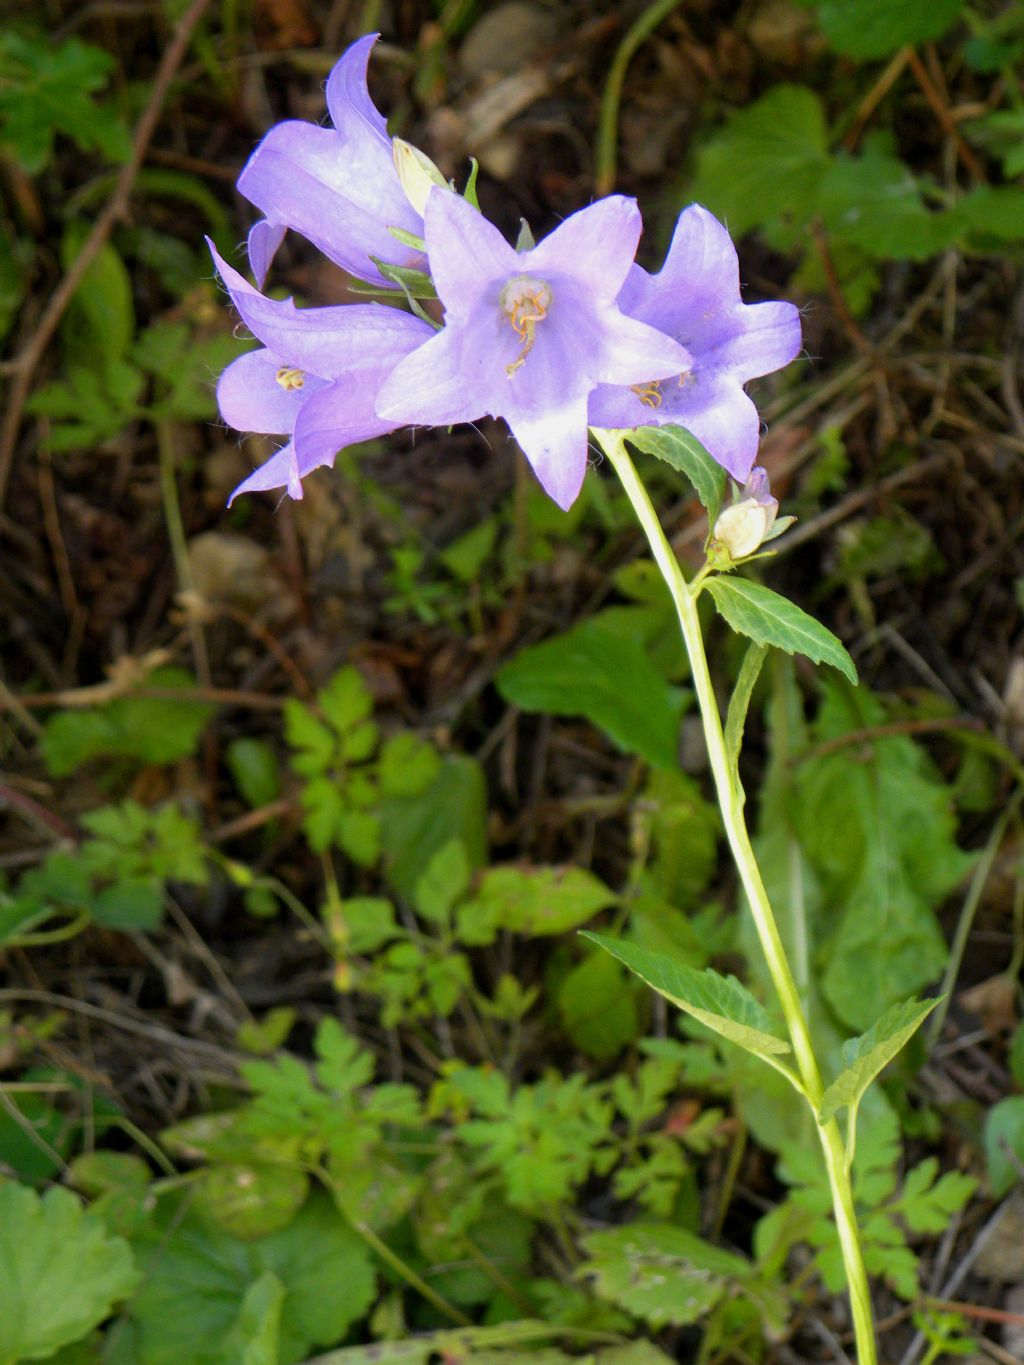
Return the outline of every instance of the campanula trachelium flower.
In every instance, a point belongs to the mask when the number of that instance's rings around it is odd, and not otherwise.
[[[749,380],[773,372],[793,360],[802,347],[799,312],[787,302],[769,302],[746,305],[741,302],[737,253],[726,228],[706,209],[694,204],[681,212],[663,268],[655,276],[634,265],[616,304],[622,311],[678,340],[692,356],[692,365],[667,381],[651,373],[649,382],[616,387],[602,386],[591,398],[588,417],[593,426],[615,428],[675,424],[688,429],[735,479],[743,484],[755,463],[760,435],[760,421],[754,404],[742,387]]]
[[[588,443],[587,400],[598,384],[627,385],[675,377],[690,366],[690,354],[675,339],[620,310],[615,301],[633,262],[642,226],[636,202],[612,195],[572,215],[537,246],[518,253],[468,201],[435,187],[427,199],[423,225],[430,271],[445,312],[443,329],[401,361],[384,383],[377,400],[377,414],[394,424],[445,426],[486,416],[504,417],[546,492],[564,509],[576,499],[586,470]]]
[[[397,425],[376,415],[375,402],[382,384],[398,362],[435,334],[431,326],[415,316],[378,303],[299,309],[291,302],[268,299],[223,261],[210,244],[216,267],[244,323],[263,345],[235,360],[222,374],[216,391],[223,421],[240,430],[290,436],[288,443],[233,491],[232,498],[244,492],[285,487],[292,498],[302,498],[301,478],[316,467],[332,464],[339,449],[386,433]]]
[[[266,216],[250,231],[249,250],[253,274],[260,286],[287,228],[299,232],[339,266],[359,278],[379,282],[381,277],[371,257],[402,267],[422,264],[421,253],[397,240],[388,230],[392,226],[419,235],[423,221],[410,205],[395,168],[385,121],[370,99],[366,81],[367,63],[377,35],[369,34],[353,43],[332,69],[327,84],[327,104],[334,128],[325,128],[299,120],[286,120],[270,129],[243,168],[237,189]]]

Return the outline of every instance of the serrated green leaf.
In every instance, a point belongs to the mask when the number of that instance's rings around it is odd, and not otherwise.
[[[113,160],[124,160],[130,153],[130,138],[114,110],[90,97],[105,86],[114,65],[111,55],[74,37],[55,46],[52,37],[27,35],[11,30],[0,36],[0,141],[10,148],[26,172],[33,176],[44,169],[52,153],[53,137],[59,132],[68,135],[84,150],[99,150]]]
[[[875,1078],[902,1049],[927,1016],[939,1003],[938,998],[921,1002],[912,1000],[893,1006],[866,1032],[844,1044],[843,1056],[846,1067],[826,1090],[819,1108],[819,1122],[826,1123],[844,1106],[856,1107],[867,1088]]]
[[[906,45],[935,40],[943,35],[956,21],[964,10],[963,0],[819,0],[819,20],[824,34],[837,52],[862,60],[885,57]]]
[[[626,752],[638,754],[658,768],[678,768],[678,731],[685,700],[683,692],[669,684],[637,643],[602,627],[598,621],[586,621],[564,634],[525,649],[499,670],[495,682],[504,699],[526,711],[586,718]]]
[[[242,1301],[238,1316],[225,1340],[225,1357],[242,1365],[280,1365],[279,1339],[282,1309],[286,1293],[285,1286],[273,1272],[266,1271],[250,1285]]]
[[[373,699],[359,670],[353,665],[347,665],[339,669],[317,693],[317,700],[327,720],[340,734],[371,716],[373,708]]]
[[[726,471],[691,433],[679,426],[667,425],[660,427],[641,427],[629,433],[628,440],[639,449],[655,456],[685,475],[693,486],[700,501],[707,511],[710,525],[714,524],[720,512],[726,484]]]
[[[619,963],[607,953],[591,953],[569,971],[559,984],[557,998],[559,1014],[568,1037],[582,1052],[598,1061],[609,1061],[640,1036],[642,1029],[636,997],[636,983],[629,978]]]
[[[75,343],[88,349],[78,352],[91,369],[100,370],[104,361],[125,359],[135,333],[135,315],[130,274],[126,265],[114,247],[107,243],[89,266],[72,298],[62,329],[65,338],[74,349]],[[75,219],[68,227],[63,238],[61,254],[65,270],[71,268],[87,236],[85,225]]]
[[[792,1078],[792,1074],[777,1058],[791,1051],[789,1043],[770,1032],[771,1022],[767,1013],[757,1000],[734,977],[724,977],[709,967],[699,971],[637,945],[591,932],[584,932],[582,936],[601,946],[672,1003],[720,1035],[762,1058]]]
[[[699,154],[697,175],[690,196],[724,220],[735,237],[774,218],[783,218],[790,227],[801,227],[812,215],[820,177],[829,163],[825,114],[819,96],[803,86],[777,85],[757,101],[734,114],[724,128]]]
[[[237,1161],[218,1163],[204,1171],[196,1189],[196,1208],[221,1228],[244,1241],[257,1239],[288,1227],[303,1204],[309,1191],[309,1177],[302,1171],[284,1167]]]
[[[386,797],[412,797],[421,794],[437,779],[440,769],[440,757],[431,743],[410,731],[403,731],[388,738],[381,748],[378,761],[378,772],[381,794]]]
[[[845,749],[810,758],[794,767],[794,788],[787,807],[792,826],[820,882],[822,904],[828,907],[827,938],[822,937],[817,977],[829,1006],[850,1029],[864,1030],[889,1008],[938,977],[948,958],[948,948],[935,911],[973,866],[975,858],[957,847],[953,793],[935,770],[926,752],[909,737],[892,735],[862,747],[854,764]],[[883,724],[890,714],[869,691],[822,679],[824,698],[813,729],[812,743],[825,745],[847,734]]]
[[[455,903],[462,897],[468,885],[471,872],[464,848],[458,840],[451,840],[435,852],[423,873],[417,881],[414,902],[414,906],[418,913],[431,922],[438,924],[446,922]]]
[[[800,653],[817,663],[824,662],[837,669],[853,683],[857,682],[856,668],[844,646],[829,630],[787,599],[760,584],[741,578],[716,576],[705,580],[704,589],[710,593],[717,609],[733,629],[760,644],[773,645],[789,653]]]
[[[125,696],[96,709],[58,712],[46,722],[42,741],[43,755],[52,776],[65,776],[92,759],[108,756],[125,757],[156,764],[173,763],[193,752],[205,727],[217,708],[208,703],[186,697],[171,699]],[[184,669],[170,667],[156,670],[147,677],[146,687],[176,689],[186,693],[196,688],[195,679]]]
[[[1024,235],[1024,187],[1006,185],[997,187],[985,186],[976,188],[962,198],[956,207],[955,214],[969,228],[981,234],[1005,241],[1019,241]]]
[[[249,737],[238,737],[228,744],[225,753],[226,763],[236,787],[245,802],[253,809],[270,804],[278,798],[281,790],[279,757],[273,746],[265,740]]]
[[[84,1211],[78,1199],[68,1191],[54,1186],[43,1197],[11,1180],[0,1186],[0,1365],[45,1358],[91,1331],[110,1314],[115,1303],[131,1293],[138,1280],[129,1244],[120,1237],[109,1237],[101,1221]]]

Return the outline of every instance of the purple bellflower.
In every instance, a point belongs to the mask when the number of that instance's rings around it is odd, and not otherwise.
[[[433,281],[445,311],[445,328],[400,362],[380,389],[376,412],[389,423],[443,426],[488,416],[504,417],[546,492],[565,510],[576,499],[586,470],[588,442],[587,399],[599,384],[628,385],[673,378],[690,367],[691,357],[683,346],[645,321],[625,316],[616,303],[637,248],[642,222],[635,202],[619,196],[608,197],[572,215],[536,247],[519,253],[467,201],[436,187],[426,201],[424,233]]]
[[[434,335],[434,328],[417,317],[378,303],[299,309],[291,302],[267,299],[221,258],[210,243],[216,267],[241,318],[263,346],[233,361],[221,375],[216,392],[223,421],[240,430],[290,436],[288,443],[234,490],[232,498],[251,491],[284,488],[292,498],[302,498],[302,477],[319,466],[331,464],[340,448],[390,432],[397,424],[376,416],[375,403],[382,384],[396,364]]]
[[[589,420],[593,426],[615,428],[676,424],[688,429],[737,481],[743,484],[754,466],[761,434],[757,409],[742,387],[748,380],[773,372],[793,360],[802,346],[799,312],[787,302],[741,303],[737,253],[726,228],[704,208],[693,204],[680,215],[663,269],[655,276],[635,265],[616,301],[622,312],[675,338],[692,355],[692,365],[667,381],[652,372],[646,382],[624,387],[601,386],[589,401]]]
[[[366,79],[368,60],[377,35],[369,34],[353,43],[332,69],[327,84],[327,104],[334,128],[324,128],[299,120],[288,120],[272,127],[247,162],[237,182],[239,191],[266,216],[249,233],[249,254],[254,275],[260,287],[287,228],[298,231],[339,266],[359,278],[379,282],[380,276],[370,256],[398,266],[420,265],[423,257],[414,248],[400,243],[388,230],[392,226],[420,236],[423,220],[410,205],[396,171],[385,121],[370,100]]]

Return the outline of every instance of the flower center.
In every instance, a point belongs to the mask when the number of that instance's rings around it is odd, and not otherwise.
[[[506,366],[506,372],[510,377],[523,365],[534,344],[536,337],[536,326],[545,319],[553,299],[552,290],[546,282],[529,276],[517,276],[507,282],[503,288],[500,297],[500,306],[521,344],[520,350],[515,360]]]
[[[282,367],[276,371],[275,378],[277,383],[286,391],[291,391],[303,389],[305,381],[305,375],[301,369],[289,367]]]

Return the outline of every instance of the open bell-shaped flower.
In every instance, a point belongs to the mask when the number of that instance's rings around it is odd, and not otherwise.
[[[353,43],[332,69],[327,84],[327,104],[334,128],[325,128],[299,120],[287,120],[272,127],[251,156],[238,179],[238,190],[266,216],[252,228],[249,239],[250,263],[260,286],[287,228],[299,232],[345,270],[359,278],[379,282],[381,277],[371,257],[403,267],[420,265],[422,257],[415,249],[398,241],[388,228],[395,227],[418,236],[422,231],[422,219],[409,202],[395,168],[385,121],[370,100],[366,79],[368,60],[377,35],[369,34]]]
[[[787,302],[741,303],[737,253],[726,228],[705,209],[695,204],[681,212],[663,268],[656,276],[635,265],[616,303],[623,312],[673,337],[692,355],[692,366],[666,382],[652,373],[647,380],[629,387],[602,386],[590,400],[590,421],[594,426],[618,428],[673,424],[687,428],[737,481],[745,481],[755,463],[761,434],[758,412],[742,386],[749,380],[777,370],[795,358],[802,344],[798,308]]]
[[[433,187],[425,204],[424,233],[433,281],[445,311],[445,328],[400,363],[381,387],[376,410],[388,422],[443,426],[490,416],[504,417],[547,493],[564,509],[574,502],[586,471],[588,443],[587,401],[599,384],[627,385],[677,375],[691,363],[687,351],[678,342],[644,322],[624,315],[615,300],[631,267],[642,225],[636,202],[614,195],[572,215],[537,246],[519,253],[463,198]]]
[[[397,423],[380,418],[375,409],[378,392],[395,365],[435,334],[431,325],[405,312],[378,303],[300,309],[290,300],[272,300],[263,295],[221,258],[210,243],[215,265],[241,318],[263,346],[239,357],[223,371],[216,390],[223,421],[239,430],[290,436],[288,443],[237,487],[233,494],[284,487],[292,498],[302,498],[302,477],[319,466],[331,464],[339,449],[392,431]]]

